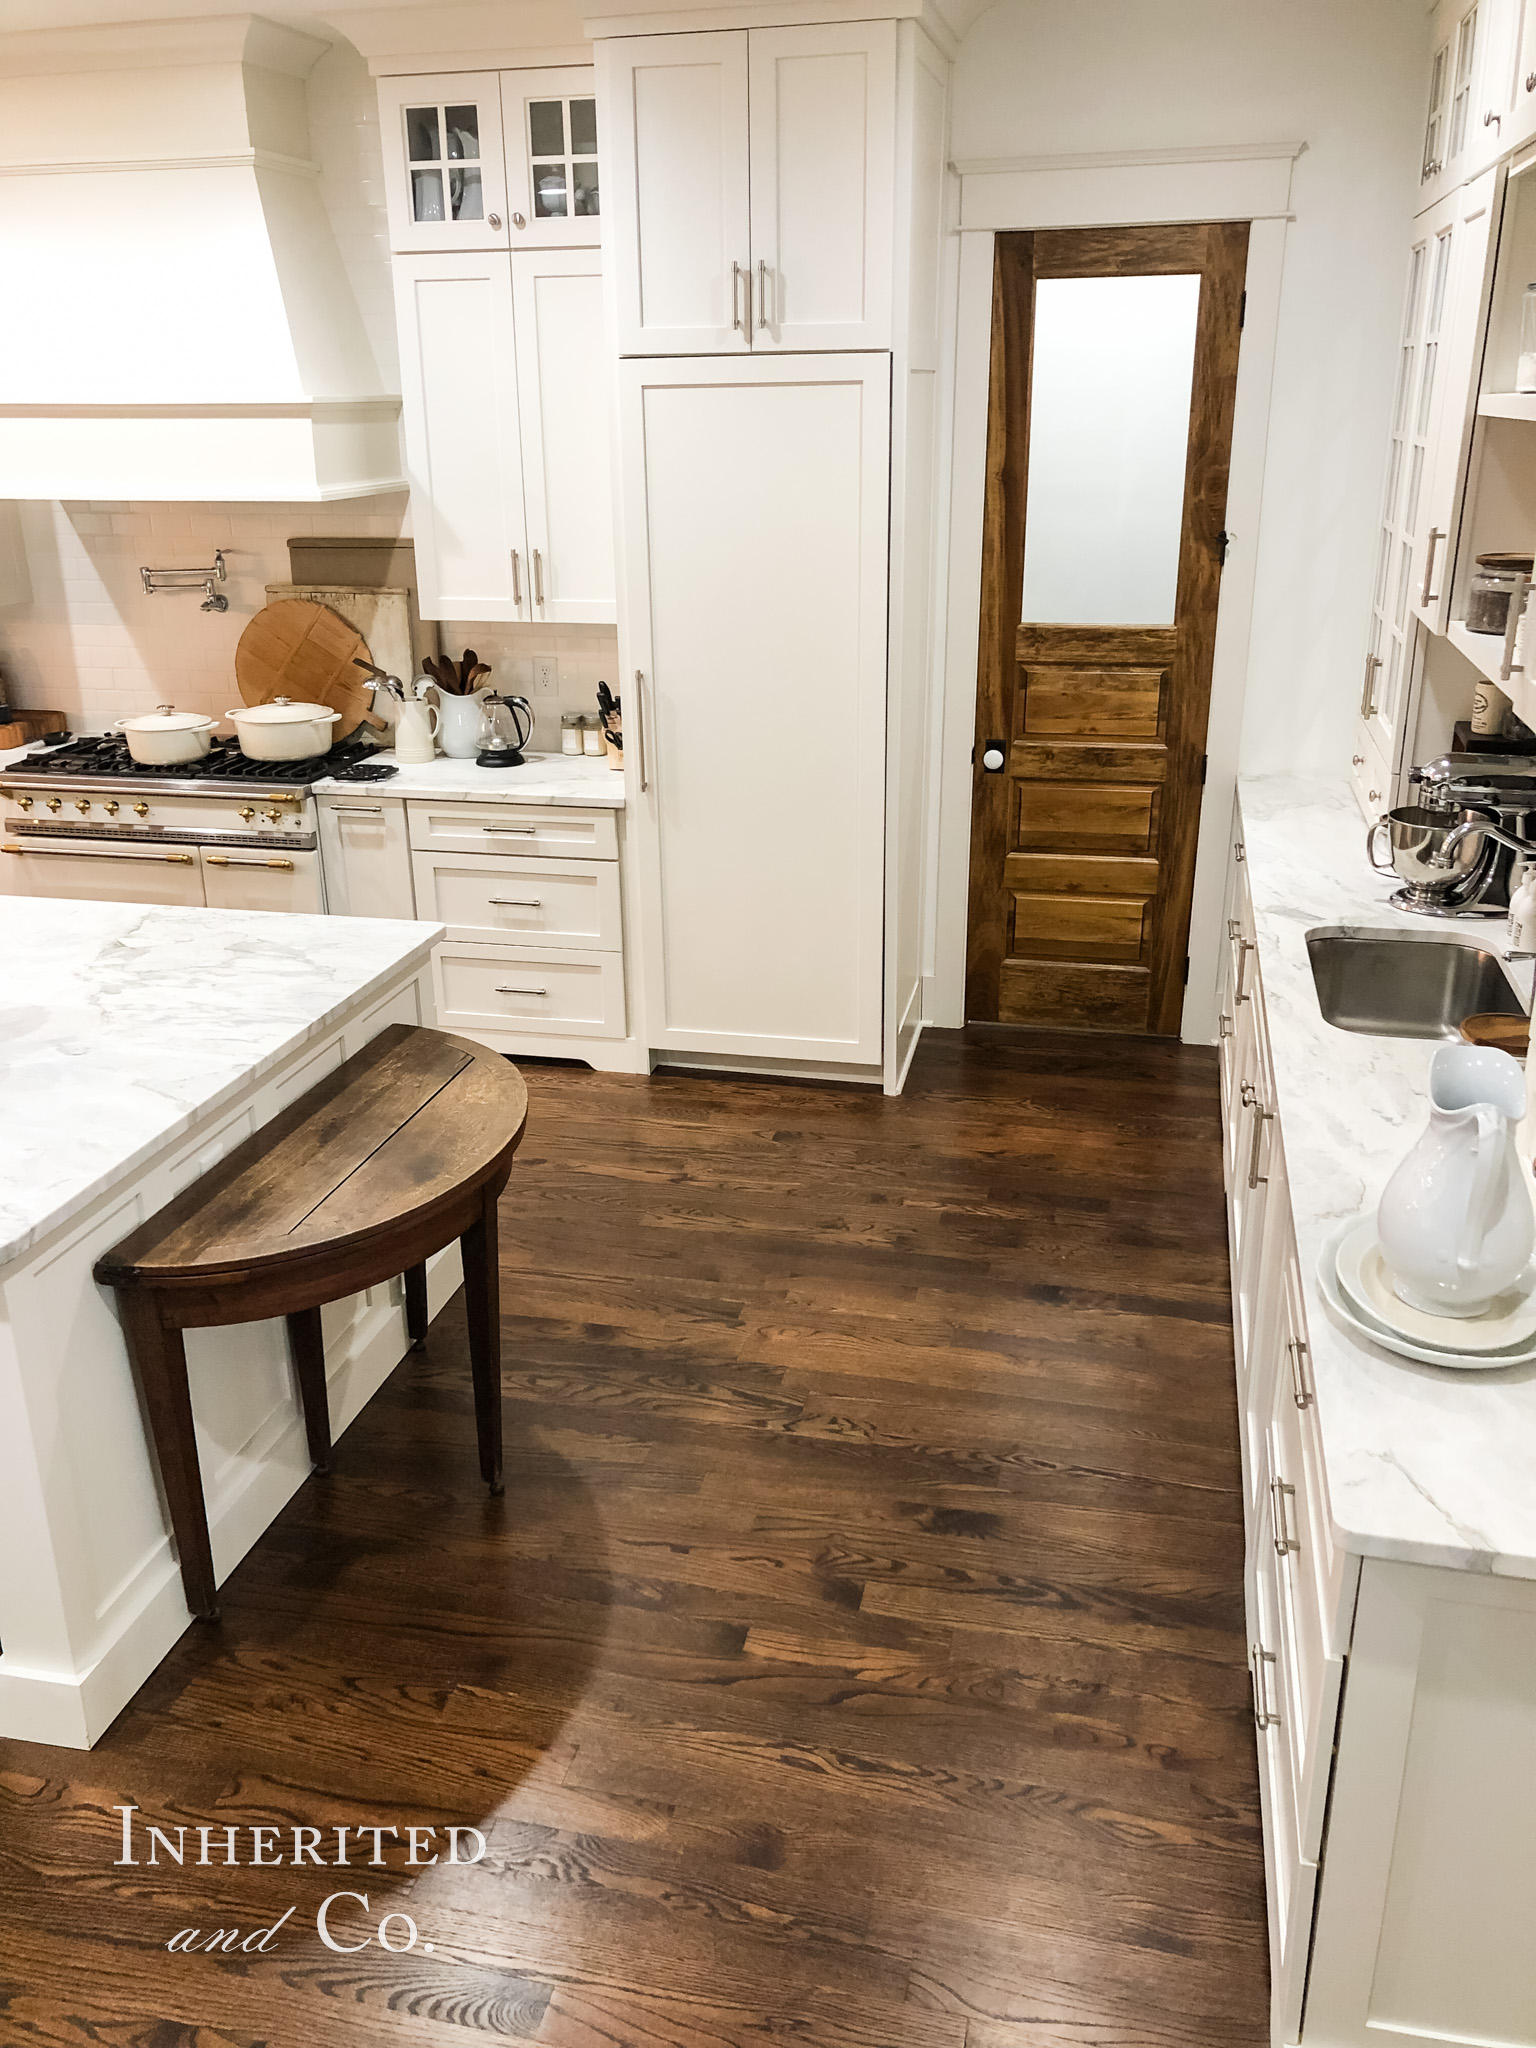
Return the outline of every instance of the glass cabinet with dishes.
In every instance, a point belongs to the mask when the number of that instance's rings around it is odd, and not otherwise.
[[[398,254],[595,245],[600,237],[600,190],[597,153],[597,106],[592,67],[564,67],[511,72],[380,78],[379,97],[391,246]]]

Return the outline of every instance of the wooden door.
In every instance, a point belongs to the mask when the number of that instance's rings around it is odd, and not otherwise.
[[[1168,1035],[1179,1030],[1208,708],[1247,239],[1246,223],[999,235],[996,249],[967,969],[969,1019]],[[1164,451],[1166,623],[1113,623],[1135,567],[1091,529],[1079,550],[1093,586],[1082,608],[1111,623],[1024,622],[1026,542],[1057,540],[1042,497],[1031,529],[1027,498],[1038,289],[1045,280],[1163,279],[1187,308],[1188,423],[1179,496],[1176,437]],[[1134,328],[1123,335],[1126,362],[1143,341]],[[1051,421],[1036,425],[1044,448]]]
[[[875,1066],[881,1058],[883,869],[890,434],[890,358],[873,353],[698,363],[662,359],[625,364],[621,378],[628,650],[623,688],[629,825],[639,848],[642,879],[641,958],[649,1046],[747,1057]]]
[[[890,348],[895,154],[896,23],[886,20],[750,30],[750,163],[752,242],[752,347],[758,350]]]
[[[510,256],[502,252],[396,257],[393,269],[401,359],[404,433],[422,617],[511,622],[531,620],[529,563],[524,518]]]
[[[608,377],[600,252],[594,249],[517,253],[512,258],[524,499],[530,560],[528,597],[534,622],[613,623],[616,617],[614,541],[608,411],[604,398]]]
[[[607,211],[617,225],[610,242],[615,267],[618,347],[621,354],[733,354],[750,347],[750,222],[748,188],[748,32],[734,30],[609,39],[599,44],[599,97],[604,119],[600,158]]]
[[[509,239],[500,85],[496,72],[380,79],[379,96],[385,191],[393,250],[418,253],[507,248]]]

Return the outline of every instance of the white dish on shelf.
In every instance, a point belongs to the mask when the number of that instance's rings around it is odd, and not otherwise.
[[[1336,1272],[1343,1290],[1355,1306],[1398,1334],[1438,1350],[1481,1353],[1523,1346],[1536,1338],[1536,1277],[1529,1266],[1514,1287],[1497,1297],[1488,1310],[1474,1317],[1439,1317],[1400,1300],[1395,1291],[1380,1248],[1374,1214],[1359,1218],[1339,1243]]]
[[[1500,1351],[1476,1353],[1439,1348],[1412,1340],[1376,1320],[1367,1310],[1352,1301],[1338,1279],[1338,1252],[1346,1237],[1358,1228],[1360,1219],[1353,1218],[1338,1226],[1325,1242],[1318,1259],[1318,1278],[1326,1303],[1347,1324],[1368,1341],[1381,1348],[1422,1363],[1463,1371],[1486,1371],[1536,1363],[1536,1338]]]

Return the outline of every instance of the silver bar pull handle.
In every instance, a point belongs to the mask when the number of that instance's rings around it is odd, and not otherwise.
[[[1292,1378],[1293,1398],[1297,1409],[1305,1409],[1314,1404],[1315,1395],[1307,1376],[1303,1361],[1308,1357],[1308,1345],[1304,1339],[1290,1339],[1286,1347],[1289,1358]]]
[[[488,899],[489,905],[501,907],[541,907],[541,899],[512,899],[493,898]]]
[[[1245,938],[1238,941],[1239,951],[1233,996],[1234,1006],[1249,999],[1244,983],[1248,956],[1257,950],[1254,942]]]
[[[1438,601],[1438,594],[1431,591],[1431,586],[1438,542],[1445,537],[1445,531],[1431,527],[1426,536],[1426,560],[1420,600],[1422,607]]]
[[[498,986],[495,992],[534,997],[545,997],[548,993],[547,988],[527,988],[508,986]]]
[[[1268,1176],[1260,1174],[1258,1170],[1265,1126],[1272,1118],[1272,1113],[1266,1110],[1256,1099],[1254,1103],[1255,1114],[1247,1184],[1250,1192],[1267,1183]]]
[[[532,552],[534,599],[537,606],[542,608],[545,602],[541,551],[535,547]]]
[[[1523,665],[1514,662],[1514,647],[1520,621],[1525,609],[1530,587],[1530,577],[1524,573],[1517,573],[1513,590],[1510,595],[1499,680],[1507,682],[1515,673],[1524,674]]]
[[[637,669],[635,673],[636,700],[639,780],[640,790],[645,793],[648,789],[648,772],[645,739],[645,697],[643,672]]]
[[[538,828],[494,825],[485,825],[480,828],[484,834],[494,834],[518,836],[536,836]]]
[[[518,549],[513,548],[511,552],[512,587],[514,606],[520,608],[523,602],[521,584],[520,558]]]
[[[1372,652],[1366,656],[1363,686],[1360,704],[1360,717],[1367,721],[1375,714],[1374,685],[1375,672],[1382,666],[1382,658]]]
[[[760,332],[768,328],[767,308],[767,268],[765,260],[760,259],[757,267],[758,275],[758,304],[756,326]]]
[[[742,270],[738,262],[732,262],[731,271],[732,330],[739,332],[744,332],[740,306]],[[750,273],[748,273],[748,288],[750,292]]]
[[[382,816],[382,806],[371,806],[338,804],[331,807],[336,813],[376,815]]]
[[[1274,1527],[1274,1548],[1280,1557],[1300,1552],[1301,1546],[1299,1539],[1290,1533],[1286,1502],[1295,1496],[1296,1488],[1277,1476],[1270,1486]]]
[[[1281,1717],[1269,1704],[1268,1670],[1277,1663],[1276,1654],[1265,1649],[1260,1641],[1251,1644],[1249,1663],[1255,1726],[1261,1732],[1279,1726]]]

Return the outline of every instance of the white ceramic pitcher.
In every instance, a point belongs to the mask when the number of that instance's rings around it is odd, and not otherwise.
[[[1525,1112],[1525,1080],[1518,1062],[1496,1049],[1447,1044],[1436,1052],[1430,1068],[1430,1118],[1426,1130],[1386,1184],[1376,1218],[1381,1252],[1396,1294],[1411,1307],[1450,1318],[1481,1314],[1496,1296],[1510,1288],[1529,1263],[1536,1235],[1531,1199],[1514,1144],[1514,1129]]]
[[[453,759],[466,760],[474,758],[479,749],[479,737],[483,713],[483,700],[489,692],[489,685],[468,694],[455,694],[440,690],[438,694],[440,725],[439,738],[444,754]]]
[[[426,764],[434,759],[438,714],[436,708],[423,699],[408,697],[397,704],[394,731],[394,751],[398,761],[409,764]]]

